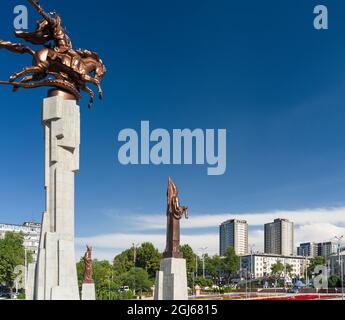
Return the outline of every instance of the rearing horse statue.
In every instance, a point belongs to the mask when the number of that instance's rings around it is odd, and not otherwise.
[[[15,31],[16,37],[23,39],[28,43],[44,46],[36,51],[20,43],[13,43],[6,41],[0,40],[0,47],[19,54],[29,54],[33,56],[33,65],[25,67],[20,71],[13,74],[8,81],[0,81],[0,84],[12,85],[14,92],[19,88],[55,87],[71,94],[78,100],[81,99],[80,90],[86,92],[90,95],[89,108],[91,107],[94,100],[94,91],[88,87],[88,83],[94,84],[98,89],[99,98],[102,99],[103,95],[101,85],[101,81],[106,72],[106,68],[99,55],[95,52],[83,49],[74,50],[70,39],[62,25],[61,17],[55,13],[46,13],[37,0],[28,0],[31,4],[43,18],[37,22],[36,30],[32,32],[27,32]]]

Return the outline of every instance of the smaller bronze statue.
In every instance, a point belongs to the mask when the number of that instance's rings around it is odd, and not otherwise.
[[[165,252],[163,254],[164,258],[183,258],[182,252],[180,250],[180,221],[184,214],[187,220],[188,218],[188,207],[184,206],[180,206],[179,201],[178,194],[178,190],[176,186],[169,176],[168,182],[167,201],[167,240]]]
[[[87,245],[87,250],[83,258],[84,262],[84,278],[83,283],[88,283],[86,284],[94,283],[92,276],[93,269],[92,268],[92,247]]]

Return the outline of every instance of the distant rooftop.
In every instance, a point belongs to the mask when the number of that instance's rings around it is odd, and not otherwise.
[[[243,223],[247,223],[247,222],[246,220],[236,219],[230,219],[228,220],[227,220],[221,223],[221,225],[222,225],[235,222]]]

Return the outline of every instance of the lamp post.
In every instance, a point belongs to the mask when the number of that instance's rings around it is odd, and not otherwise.
[[[250,257],[251,255],[250,264],[250,280],[249,278],[250,283],[250,287],[249,298],[251,298],[252,282],[252,275],[255,274],[254,264],[253,257],[253,249],[255,246],[255,244],[253,244],[249,246],[250,248]]]
[[[195,258],[195,276],[198,277],[198,256],[196,253]]]
[[[24,248],[24,286],[25,292],[27,295],[27,290],[26,292],[27,286],[27,269],[28,265],[27,260],[27,250],[28,249]]]
[[[137,244],[133,243],[132,242],[133,250],[133,256],[134,270],[136,267],[136,256],[137,252],[136,251],[140,244],[138,242]],[[137,294],[136,293],[136,290],[135,275],[134,276],[134,282],[133,295]]]
[[[248,298],[248,278],[247,280],[248,276],[248,266],[244,269],[246,270],[245,279],[245,295],[247,301]]]
[[[307,289],[308,283],[308,278],[307,280],[308,270],[307,255],[306,250],[308,249],[304,248],[303,251],[305,258],[305,284]]]
[[[132,242],[133,250],[133,259],[134,269],[136,266],[136,253],[137,253],[136,251],[140,244],[138,242],[137,244],[133,243]]]
[[[342,298],[343,301],[344,299],[344,294],[343,275],[343,262],[340,253],[340,246],[342,239],[343,241],[344,235],[340,235],[342,236],[336,236],[335,239],[337,240],[338,246],[338,263],[340,267],[341,286]]]
[[[202,253],[203,269],[203,277],[205,280],[205,251],[209,248],[207,247],[203,247],[199,249],[203,252]]]

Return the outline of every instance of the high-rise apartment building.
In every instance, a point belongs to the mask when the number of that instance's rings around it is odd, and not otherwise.
[[[275,219],[274,222],[265,224],[264,231],[264,249],[265,253],[270,254],[275,254],[288,256],[289,255],[293,255],[294,251],[294,223],[286,219]]]
[[[220,245],[220,254],[222,257],[225,253],[227,248],[231,246],[233,247],[237,255],[244,255],[248,253],[248,226],[247,221],[243,220],[232,219],[224,222],[220,225],[219,229]]]

